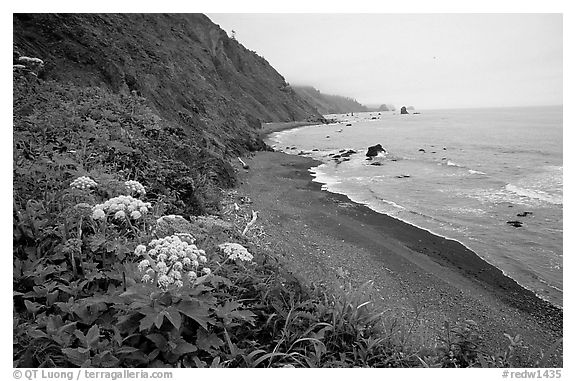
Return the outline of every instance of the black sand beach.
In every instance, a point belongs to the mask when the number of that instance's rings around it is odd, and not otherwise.
[[[541,349],[545,351],[562,336],[563,312],[522,287],[458,242],[443,238],[352,202],[345,196],[322,191],[320,184],[314,183],[308,169],[319,163],[311,159],[274,152],[263,152],[248,160],[250,171],[241,171],[239,192],[250,197],[270,240],[275,245],[274,250],[283,257],[289,269],[306,282],[322,283],[337,287],[349,282],[357,286],[371,280],[383,308],[393,314],[415,322],[416,338],[434,337],[444,321],[456,322],[471,319],[477,322],[489,347],[505,349],[509,342],[504,333],[514,336],[520,333],[526,347],[518,353],[529,364],[537,360]],[[553,360],[555,365],[562,366],[561,348]]]

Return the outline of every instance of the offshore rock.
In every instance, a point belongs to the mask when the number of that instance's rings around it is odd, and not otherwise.
[[[378,145],[371,146],[369,147],[367,152],[366,155],[367,157],[372,158],[376,156],[380,153],[382,152],[387,153],[387,151],[380,145],[382,144],[376,144]]]

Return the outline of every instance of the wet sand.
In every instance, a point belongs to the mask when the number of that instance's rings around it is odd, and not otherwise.
[[[520,334],[528,348],[521,350],[519,364],[526,366],[533,365],[541,349],[545,351],[562,336],[563,311],[538,298],[458,242],[440,237],[350,201],[347,197],[321,190],[320,184],[314,183],[308,169],[320,163],[310,159],[276,152],[262,152],[247,160],[251,170],[240,170],[240,193],[249,196],[253,203],[250,207],[259,212],[260,220],[276,253],[282,258],[289,270],[306,282],[323,283],[335,288],[350,282],[355,287],[371,280],[380,305],[391,314],[415,323],[415,337],[424,341],[435,336],[445,320],[453,322],[471,319],[478,323],[489,348],[505,350],[508,342],[503,333],[513,335]],[[562,366],[561,350],[555,354],[552,365]]]

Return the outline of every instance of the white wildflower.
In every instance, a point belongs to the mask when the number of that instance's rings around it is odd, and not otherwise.
[[[220,250],[221,250],[227,255],[229,259],[234,260],[238,259],[242,261],[251,261],[253,258],[253,254],[249,253],[247,249],[241,245],[236,243],[225,243],[218,246]]]
[[[163,238],[150,241],[148,254],[152,260],[147,261],[139,261],[138,270],[147,272],[151,277],[155,274],[158,278],[157,286],[164,288],[173,284],[180,288],[183,284],[182,277],[186,274],[185,279],[192,282],[196,279],[198,275],[195,270],[202,270],[205,275],[211,274],[211,269],[203,270],[197,258],[203,263],[209,262],[207,256],[197,257],[200,252],[195,245],[191,244],[192,241],[191,236],[185,235],[181,237],[177,235],[172,235]],[[146,252],[146,246],[140,244],[134,252],[137,254]],[[149,268],[153,259],[157,263],[154,269]]]
[[[208,262],[207,261],[207,258],[204,256],[202,255],[198,257],[199,262],[204,263]]]
[[[104,211],[101,209],[94,209],[92,214],[92,218],[95,220],[101,220],[105,219],[106,215]]]
[[[114,219],[124,219],[126,216],[125,212],[121,210],[119,211],[117,211],[114,216]]]
[[[146,252],[146,247],[147,246],[139,244],[135,249],[134,254],[136,255],[140,255]]]
[[[125,182],[125,185],[127,189],[131,192],[137,193],[143,195],[145,195],[145,189],[143,185],[137,181],[131,180]]]
[[[146,282],[151,282],[152,280],[151,276],[148,274],[144,274],[141,280],[143,281],[141,282],[148,283]]]
[[[157,271],[162,274],[166,274],[168,270],[168,267],[165,262],[162,261],[157,263]]]
[[[138,265],[138,269],[139,271],[143,271],[147,269],[150,265],[150,262],[148,260],[144,259]]]
[[[170,275],[176,280],[180,280],[182,277],[181,272],[179,271],[173,271],[175,270],[171,271]]]
[[[206,275],[210,275],[211,273],[211,272],[210,268],[206,267],[202,269],[202,272]]]
[[[158,285],[164,288],[166,288],[171,282],[172,284],[172,279],[166,275],[161,275],[158,279]]]
[[[124,218],[126,215],[127,211],[129,215],[133,220],[138,220],[145,214],[148,212],[148,207],[145,207],[145,205],[150,205],[150,203],[145,203],[138,199],[136,199],[130,196],[121,195],[110,199],[101,204],[96,205],[93,209],[93,211],[98,209],[115,214],[115,218]],[[118,214],[119,210],[123,212],[119,216]],[[99,217],[101,215],[99,211],[98,213]]]
[[[89,177],[87,176],[82,176],[77,178],[69,185],[72,187],[79,189],[86,189],[97,186],[97,183]]]

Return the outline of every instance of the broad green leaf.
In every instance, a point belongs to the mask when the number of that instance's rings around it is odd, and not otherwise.
[[[194,355],[193,360],[197,368],[205,368],[207,365],[207,363],[201,360],[196,356],[195,357]]]
[[[177,355],[182,355],[195,352],[198,348],[194,345],[185,341],[184,339],[180,338],[179,338],[176,343],[177,343],[176,347],[171,352]]]
[[[223,319],[225,324],[230,324],[233,319],[242,320],[253,324],[254,320],[255,314],[248,310],[239,310],[237,309],[243,305],[235,301],[226,301],[225,305],[217,308],[216,312],[218,316]]]
[[[174,306],[171,306],[164,311],[165,314],[168,319],[176,329],[180,329],[181,324],[182,320],[180,313]]]
[[[77,337],[80,341],[81,343],[84,347],[88,347],[86,336],[85,337],[84,333],[77,329],[73,332],[73,335]]]
[[[34,314],[40,310],[43,306],[41,304],[27,300],[24,300],[24,303],[28,312]]]
[[[40,338],[46,338],[48,337],[45,332],[35,329],[34,330],[28,331],[28,335],[33,338],[35,339]]]
[[[105,367],[109,368],[112,367],[118,367],[119,363],[119,359],[112,355],[110,351],[106,351],[102,353],[100,353],[95,356],[94,357],[92,362],[94,366]]]
[[[224,305],[217,308],[216,311],[217,315],[222,318],[228,315],[239,307],[241,306],[241,304],[235,301],[226,301]]]
[[[140,322],[139,328],[140,332],[145,331],[150,329],[154,323],[156,316],[155,314],[147,314]]]
[[[70,322],[72,323],[68,323],[62,326],[57,329],[57,334],[60,335],[64,334],[65,333],[72,334],[76,328],[76,326],[77,322]]]
[[[160,329],[164,320],[164,316],[166,315],[165,311],[161,311],[161,312],[157,314],[154,322],[155,326],[159,329]]]
[[[197,339],[196,343],[198,347],[203,350],[208,351],[212,348],[218,348],[225,344],[221,339],[219,339],[217,335],[209,332],[203,329],[199,328],[197,331]]]
[[[52,292],[47,294],[47,305],[52,305],[57,299],[59,294],[59,290],[56,290]]]
[[[98,325],[93,325],[89,330],[86,335],[86,338],[87,346],[91,348],[95,348],[97,343],[98,343],[100,336],[100,331]]]
[[[190,301],[186,301],[178,304],[177,308],[180,312],[189,317],[195,321],[207,331],[207,323],[213,324],[215,323],[213,319],[211,319],[208,307],[198,302]]]
[[[116,354],[130,354],[139,351],[139,349],[137,348],[132,347],[128,346],[123,346],[114,352],[116,352]]]
[[[62,351],[67,357],[69,361],[78,366],[82,366],[86,361],[90,359],[90,353],[82,350],[81,348],[64,348],[66,349],[62,349]]]
[[[158,333],[154,333],[152,334],[146,335],[146,338],[153,342],[156,346],[156,348],[161,349],[159,350],[164,351],[167,345],[167,340],[162,334]]]

